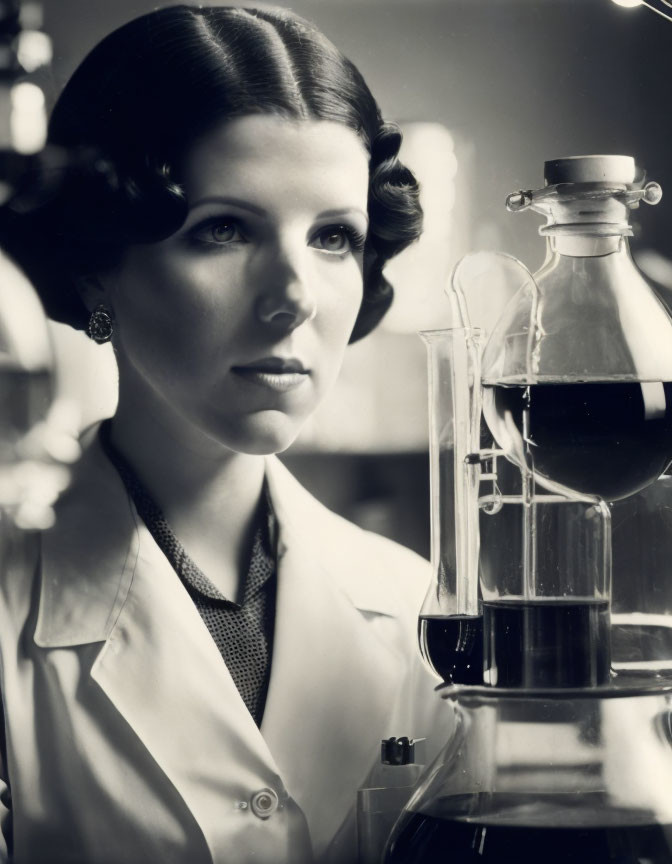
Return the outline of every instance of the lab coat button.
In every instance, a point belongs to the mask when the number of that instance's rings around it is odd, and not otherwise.
[[[251,808],[253,813],[258,817],[262,819],[267,819],[275,812],[279,804],[279,799],[277,794],[273,789],[265,788],[255,793],[251,799]]]

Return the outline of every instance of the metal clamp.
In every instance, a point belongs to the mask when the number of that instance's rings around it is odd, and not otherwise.
[[[498,457],[504,455],[504,451],[500,449],[485,449],[477,452],[468,454],[464,461],[468,465],[479,465],[481,469],[478,482],[489,481],[493,484],[490,494],[478,498],[479,508],[490,515],[496,514],[502,507],[502,496],[498,484],[497,461]]]

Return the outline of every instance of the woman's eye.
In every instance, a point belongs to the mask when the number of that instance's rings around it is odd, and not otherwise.
[[[329,253],[336,254],[344,254],[348,252],[354,252],[361,251],[364,246],[364,237],[360,235],[353,229],[348,226],[330,226],[319,231],[315,236],[312,243],[315,247]]]
[[[196,227],[190,234],[191,238],[202,244],[217,245],[226,245],[238,242],[246,242],[245,238],[242,234],[238,225],[232,220],[219,220],[212,221]]]

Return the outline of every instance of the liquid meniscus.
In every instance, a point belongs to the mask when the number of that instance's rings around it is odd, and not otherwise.
[[[623,498],[643,488],[662,474],[672,458],[672,382],[595,382],[579,383],[551,382],[531,385],[485,386],[483,392],[485,418],[496,441],[513,460],[520,462],[524,452],[527,465],[540,479],[580,493],[598,496],[608,501]]]

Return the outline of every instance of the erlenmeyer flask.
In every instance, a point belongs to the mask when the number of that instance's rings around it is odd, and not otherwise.
[[[447,860],[456,864],[566,864],[571,861],[603,864],[669,864],[672,860],[672,798],[669,793],[669,779],[672,774],[671,682],[643,683],[632,680],[608,687],[546,692],[513,689],[449,688],[445,695],[457,714],[456,733],[427,772],[395,826],[388,843],[385,864],[433,864]]]

